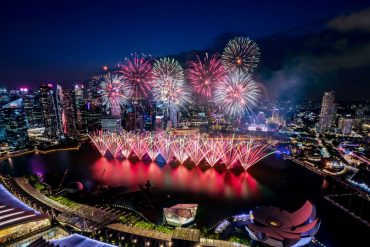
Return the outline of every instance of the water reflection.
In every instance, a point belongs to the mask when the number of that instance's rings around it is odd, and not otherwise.
[[[145,163],[141,161],[135,162],[128,160],[124,160],[108,159],[102,156],[90,167],[93,175],[93,179],[100,181],[105,185],[110,186],[124,186],[133,188],[139,185],[143,185],[148,180],[156,187],[161,189],[179,191],[187,191],[195,193],[206,193],[210,195],[234,198],[245,198],[249,196],[255,196],[260,193],[261,185],[249,173],[245,172],[239,174],[229,171],[225,171],[221,172],[215,169],[211,168],[203,170],[199,167],[194,167],[190,168],[183,166],[175,166],[166,164],[162,165],[153,162],[149,163]]]

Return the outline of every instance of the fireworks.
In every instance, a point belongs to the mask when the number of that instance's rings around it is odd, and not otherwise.
[[[224,64],[225,68],[231,72],[240,71],[247,73],[251,72],[257,67],[260,57],[260,53],[258,45],[254,41],[244,37],[237,37],[229,41],[222,55],[222,60]]]
[[[149,159],[153,161],[160,155],[167,163],[177,160],[181,165],[188,161],[198,165],[202,163],[207,164],[212,167],[218,164],[223,164],[228,170],[237,167],[247,170],[264,158],[273,153],[269,145],[265,145],[251,140],[243,140],[239,138],[227,137],[210,138],[204,135],[196,134],[184,136],[185,135],[171,135],[163,132],[159,133],[135,133],[123,131],[119,133],[114,133],[101,131],[89,136],[102,156],[111,155],[116,158],[129,158],[134,156],[140,159]]]
[[[168,58],[164,58],[159,60],[155,63],[153,71],[154,77],[154,88],[153,92],[154,98],[158,101],[163,103],[169,108],[173,108],[177,110],[184,107],[191,102],[191,91],[189,87],[185,84],[183,71],[181,67],[177,61],[173,59]]]
[[[224,78],[226,74],[222,63],[218,56],[214,55],[210,58],[207,53],[202,61],[198,56],[196,61],[189,62],[189,67],[187,77],[193,90],[200,95],[205,97],[209,99],[212,98],[213,92],[215,88]]]
[[[102,104],[111,109],[113,115],[117,115],[120,111],[120,107],[126,104],[132,92],[129,84],[122,82],[122,77],[109,73],[101,77],[101,82],[100,86],[101,90],[101,96]]]
[[[256,106],[262,94],[262,92],[260,84],[254,81],[249,74],[247,74],[240,72],[236,72],[228,75],[228,77],[222,82],[219,85],[215,91],[214,96],[214,100],[217,105],[219,105],[224,114],[233,117],[242,117],[246,112],[251,110],[252,108]]]
[[[138,98],[145,98],[150,94],[152,87],[153,74],[151,61],[146,57],[139,58],[137,54],[133,54],[131,59],[126,58],[124,63],[119,65],[120,69],[119,71],[122,75],[123,79],[132,86],[133,92],[133,97]]]
[[[184,79],[184,75],[183,70],[180,64],[174,59],[169,58],[165,57],[167,58],[162,58],[156,61],[154,65],[153,72],[154,79],[158,81],[158,80],[162,80],[168,78],[170,78],[176,80],[183,81]]]

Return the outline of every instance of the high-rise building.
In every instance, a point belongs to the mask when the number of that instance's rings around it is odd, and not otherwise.
[[[26,118],[23,107],[23,100],[24,99],[20,98],[7,104],[2,107],[2,112],[3,122],[5,127],[6,133],[6,140],[9,146],[17,149],[21,149],[25,148],[29,145],[29,141],[27,131],[28,127]]]
[[[96,130],[100,130],[102,127],[101,123],[102,115],[102,111],[100,102],[97,100],[95,101],[88,101],[87,103],[86,114],[87,130],[91,132]]]
[[[351,134],[353,126],[354,120],[355,119],[349,118],[340,118],[338,122],[338,127],[343,135],[347,135]]]
[[[87,128],[86,109],[86,104],[84,96],[84,86],[81,84],[76,84],[74,88],[75,99],[76,111],[76,125],[77,131],[80,135],[87,132]]]
[[[0,109],[5,105],[9,103],[10,99],[9,100],[9,95],[7,89],[4,87],[0,87]],[[0,111],[0,141],[4,141],[6,137],[6,133],[4,119],[2,111]]]
[[[319,121],[319,125],[318,127],[320,132],[326,132],[331,126],[333,122],[336,112],[336,107],[334,102],[335,96],[334,92],[325,92],[323,96]]]
[[[53,86],[49,84],[47,85],[41,85],[39,88],[40,96],[40,100],[41,104],[45,130],[45,136],[50,139],[55,140],[59,138],[60,129],[58,129],[59,125],[58,124],[57,113],[54,93],[52,87]]]
[[[257,123],[260,124],[265,124],[266,122],[266,117],[264,112],[260,111],[259,113],[258,111],[257,118]]]
[[[77,135],[76,122],[76,113],[75,96],[74,89],[69,89],[67,88],[63,89],[62,108],[62,121],[63,131],[64,135],[70,137],[74,137]]]
[[[23,94],[22,96],[24,107],[24,109],[28,124],[29,128],[38,128],[43,127],[43,120],[41,106],[40,101],[39,94],[36,90],[36,92],[27,91],[29,92]]]
[[[63,97],[64,97],[63,93],[63,89],[61,85],[59,84],[57,84],[55,94],[55,106],[56,112],[57,126],[58,134],[57,132],[58,137],[62,137],[64,135],[63,126],[63,113],[64,115],[63,108]]]

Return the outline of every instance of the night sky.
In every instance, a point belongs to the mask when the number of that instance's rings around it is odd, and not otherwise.
[[[282,31],[318,21],[329,20],[337,16],[365,9],[370,6],[369,1],[351,0],[322,0],[300,1],[295,0],[275,1],[231,1],[124,1],[10,1],[2,2],[0,9],[0,59],[0,84],[12,88],[19,86],[35,86],[43,82],[57,82],[68,85],[85,80],[99,72],[102,65],[114,66],[133,52],[141,52],[155,56],[169,55],[194,49],[205,49],[216,36],[226,32],[244,33],[255,39],[260,39]]]

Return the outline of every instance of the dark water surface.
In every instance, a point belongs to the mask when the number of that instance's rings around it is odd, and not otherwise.
[[[131,191],[137,190],[138,186],[144,185],[148,179],[155,189],[151,194],[150,199],[157,211],[161,213],[161,208],[178,203],[199,203],[199,212],[196,223],[200,226],[211,226],[226,217],[242,213],[247,213],[257,205],[273,205],[292,212],[299,207],[307,200],[314,202],[317,208],[318,215],[322,221],[321,227],[317,235],[318,239],[328,246],[361,246],[369,240],[369,230],[366,226],[352,218],[322,199],[323,188],[323,178],[289,161],[284,160],[276,156],[271,156],[254,166],[246,173],[228,171],[221,167],[210,169],[203,167],[180,166],[175,164],[168,165],[149,162],[110,159],[101,157],[95,149],[89,146],[85,146],[78,151],[66,151],[50,153],[45,155],[32,154],[14,158],[0,162],[0,172],[16,176],[20,176],[35,173],[43,177],[45,182],[50,184],[54,187],[58,187],[67,168],[69,170],[62,185],[67,185],[72,182],[81,181],[87,191],[93,191],[98,183],[111,187],[121,187]]]

